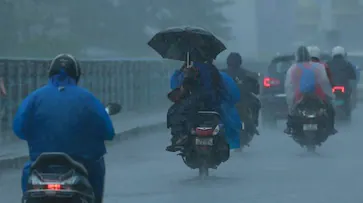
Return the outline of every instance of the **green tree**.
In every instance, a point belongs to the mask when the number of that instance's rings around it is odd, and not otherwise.
[[[75,1],[69,2],[70,30],[75,39],[79,40],[79,42],[85,46],[93,47],[91,46],[106,47],[112,45],[109,41],[115,38],[113,36],[114,32],[110,32],[110,28],[114,28],[114,26],[110,26],[111,23],[115,23],[115,19],[117,19],[117,15],[114,7],[110,1],[94,0],[84,0],[82,1]]]
[[[98,47],[118,52],[124,56],[126,55],[133,56],[142,56],[150,52],[147,47],[146,43],[149,36],[146,34],[145,29],[150,21],[153,21],[154,15],[147,11],[146,1],[135,1],[133,0],[119,1],[119,3],[114,3],[110,1],[100,0],[87,0],[87,3],[83,4],[79,3],[79,1],[74,1],[71,13],[72,34],[77,35],[84,45]]]
[[[153,23],[151,22],[157,21],[157,17],[148,9],[149,5],[153,2],[144,0],[142,1],[128,0],[123,2],[118,8],[118,12],[121,14],[117,21],[120,30],[120,34],[118,37],[119,44],[119,48],[124,50],[124,52],[132,56],[145,56],[150,54],[151,50],[148,48],[147,43],[150,37],[147,32],[147,27]]]
[[[145,0],[141,1],[129,0],[116,1],[112,0],[69,0],[57,1],[35,0],[33,1],[21,1],[0,7],[0,27],[5,28],[0,34],[0,42],[3,48],[0,52],[1,55],[7,54],[13,56],[47,57],[62,52],[71,52],[77,55],[86,49],[94,47],[116,52],[123,56],[148,56],[155,54],[147,45],[148,40],[153,36],[146,32],[148,27],[158,30],[171,26],[179,26],[184,25],[199,26],[208,29],[224,39],[229,39],[230,28],[226,25],[227,20],[219,10],[228,3],[218,3],[211,0],[180,0]],[[63,26],[69,28],[70,32],[53,35],[58,30],[62,30]],[[59,19],[66,22],[67,23],[59,23]],[[0,0],[1,1],[14,2],[7,0]]]
[[[0,36],[0,56],[2,57],[11,55],[11,50],[14,45],[17,41],[17,26],[15,17],[16,15],[14,5],[14,3],[10,1],[6,0],[1,0],[0,3],[0,29],[1,27]]]

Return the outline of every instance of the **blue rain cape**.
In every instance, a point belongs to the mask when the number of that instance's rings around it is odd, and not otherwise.
[[[222,121],[225,127],[226,137],[231,149],[240,148],[240,135],[242,127],[242,122],[238,113],[238,111],[235,106],[241,99],[240,91],[237,85],[233,79],[226,73],[220,71],[227,93],[227,97],[223,101],[221,107],[221,115]]]
[[[113,139],[115,133],[112,122],[100,101],[94,97],[91,93],[84,89],[77,86],[75,81],[63,73],[50,78],[48,84],[27,96],[20,106],[13,122],[13,131],[19,138],[28,141],[30,160],[33,161],[43,152],[63,152],[68,154],[73,158],[77,160],[85,160],[82,164],[91,166],[97,168],[89,168],[87,170],[96,171],[97,176],[102,176],[102,169],[104,164],[102,164],[103,156],[106,152],[104,141]],[[28,162],[24,168],[24,175],[23,180],[26,181],[31,162]],[[103,184],[95,187],[96,190],[101,191]],[[91,182],[95,180],[90,177]],[[25,189],[25,185],[23,185],[23,190]]]
[[[237,86],[234,81],[231,77],[224,73],[220,72],[224,85],[224,89],[221,93],[221,99],[220,101],[212,88],[212,80],[211,75],[208,69],[209,68],[207,64],[195,63],[194,64],[200,73],[200,77],[202,81],[204,91],[209,92],[214,100],[211,103],[219,106],[215,106],[215,109],[219,109],[221,116],[222,122],[224,126],[226,134],[227,141],[228,141],[232,149],[240,147],[240,132],[242,127],[241,122],[237,109],[235,108],[235,104],[240,101],[240,92]],[[183,81],[184,77],[184,73],[178,70],[171,76],[170,83],[170,88],[173,89],[180,87]]]

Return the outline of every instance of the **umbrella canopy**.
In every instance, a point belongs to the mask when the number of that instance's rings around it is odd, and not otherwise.
[[[225,45],[216,37],[210,32],[201,28],[191,27],[177,27],[167,29],[156,34],[148,43],[148,45],[161,55],[163,58],[177,60],[182,61],[186,61],[190,56],[190,60],[195,61],[201,61],[203,62],[210,59],[215,59],[217,55],[226,49]]]

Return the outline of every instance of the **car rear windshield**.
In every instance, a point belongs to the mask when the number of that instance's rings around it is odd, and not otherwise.
[[[269,67],[268,72],[271,74],[286,74],[291,65],[296,62],[295,59],[296,58],[292,55],[288,55],[288,56],[279,57],[272,60],[272,61]],[[322,54],[321,59],[322,61],[326,62],[332,58],[330,56],[326,54]]]
[[[284,60],[282,61],[275,61],[271,63],[269,69],[269,73],[273,73],[284,74],[286,73],[293,63],[293,61],[288,60]]]

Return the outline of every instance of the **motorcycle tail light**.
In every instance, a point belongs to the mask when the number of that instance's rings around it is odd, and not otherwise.
[[[343,86],[334,86],[332,89],[333,93],[337,92],[338,91],[344,93],[345,93],[345,87]]]
[[[48,184],[46,188],[49,190],[61,190],[62,189],[62,185],[60,184]]]
[[[210,136],[214,135],[214,129],[210,127],[197,127],[195,131],[195,134],[198,136]]]

